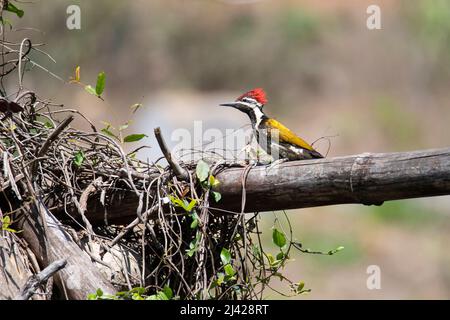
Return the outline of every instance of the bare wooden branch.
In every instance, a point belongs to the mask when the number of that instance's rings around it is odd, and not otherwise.
[[[28,300],[36,291],[40,286],[44,283],[54,274],[66,266],[67,262],[64,258],[59,260],[55,261],[48,266],[40,272],[30,277],[25,284],[21,289],[19,294],[15,298],[15,300]]]
[[[113,239],[109,245],[111,247],[112,247],[118,243],[123,237],[141,222],[140,218],[136,218],[128,225]],[[158,206],[154,206],[151,208],[142,215],[142,220],[146,220],[149,215],[154,214],[157,209],[158,211]]]
[[[39,158],[43,156],[48,150],[50,146],[66,127],[74,120],[74,116],[70,115],[59,124],[55,129],[48,137],[44,143],[41,147],[36,153],[36,158]],[[31,169],[31,175],[34,176],[36,172],[38,163],[35,160],[32,164]]]
[[[265,211],[300,208],[352,203],[369,205],[373,204],[378,205],[390,200],[446,195],[450,195],[450,148],[409,152],[376,154],[368,153],[357,155],[316,160],[297,161],[283,163],[279,167],[268,171],[266,167],[256,167],[249,172],[246,185],[246,212]],[[242,194],[241,177],[243,169],[232,168],[220,173],[217,177],[221,182],[216,190],[222,194],[221,208],[236,211],[240,210],[240,202]]]
[[[47,151],[51,144],[66,127],[74,120],[74,116],[70,115],[59,124],[55,129],[48,137],[47,139],[42,146],[38,151],[36,155],[38,158],[44,155]]]
[[[372,153],[315,160],[294,161],[283,163],[271,169],[266,166],[258,166],[250,170],[246,184],[246,203],[245,212],[267,211],[353,203],[366,204],[381,204],[385,201],[401,199],[446,195],[450,195],[450,148],[409,152],[376,154]],[[217,174],[220,184],[214,189],[222,194],[222,200],[217,204],[210,204],[218,209],[241,212],[242,182],[243,168],[228,168]],[[137,199],[132,192],[125,192],[121,196],[117,195],[113,198],[108,206],[108,219],[110,223],[131,221],[136,218]],[[91,197],[88,204],[89,210],[89,218],[92,223],[103,221],[104,209],[95,197]]]
[[[31,276],[40,270],[33,254],[14,233],[4,231],[0,232],[0,300],[11,300],[19,294],[20,290]],[[35,290],[39,295],[35,296],[34,299],[44,299],[43,290]]]
[[[75,243],[56,218],[42,205],[38,209],[28,205],[24,205],[24,214],[19,222],[18,228],[23,230],[22,234],[35,255],[40,264],[45,264],[46,260],[53,261],[61,259],[67,259],[67,266],[57,274],[55,281],[69,299],[85,300],[89,293],[93,293],[99,288],[110,294],[114,293],[116,290],[104,277],[92,262],[89,256]],[[29,214],[33,210],[42,210],[42,214],[46,220],[48,228],[44,236],[43,224],[35,220],[41,215],[35,213]],[[48,247],[46,244],[45,237],[47,237]]]
[[[181,166],[178,162],[172,155],[166,144],[159,127],[158,127],[154,129],[154,133],[161,150],[169,165],[175,173],[177,177],[183,180],[185,180],[189,179],[189,175],[187,171],[181,167]]]
[[[95,192],[98,184],[102,182],[102,177],[99,177],[93,181],[83,192],[80,197],[79,203],[75,196],[73,197],[73,201],[78,210],[79,213],[88,231],[91,235],[95,233],[94,232],[91,224],[87,218],[86,219],[85,213],[87,209],[87,202],[90,195]]]

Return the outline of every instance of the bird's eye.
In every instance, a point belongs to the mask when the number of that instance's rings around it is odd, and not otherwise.
[[[245,97],[241,100],[244,102],[252,104],[255,104],[256,102],[254,99],[246,97]]]

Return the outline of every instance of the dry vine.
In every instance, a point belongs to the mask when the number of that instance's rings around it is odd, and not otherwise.
[[[265,252],[261,239],[258,213],[247,216],[241,212],[212,212],[210,204],[215,175],[227,166],[222,162],[212,163],[205,178],[199,177],[196,163],[178,163],[166,148],[160,132],[156,132],[164,157],[153,163],[142,161],[124,152],[120,142],[100,130],[80,112],[49,101],[22,86],[24,71],[29,64],[36,65],[28,55],[36,49],[28,38],[19,43],[10,43],[4,39],[0,41],[1,51],[0,80],[1,90],[0,107],[3,114],[0,123],[0,146],[4,180],[0,179],[2,217],[11,216],[16,225],[35,208],[43,207],[53,213],[98,267],[111,269],[110,280],[118,290],[126,291],[113,296],[104,296],[100,291],[94,298],[127,298],[234,299],[261,299],[271,277],[276,276],[290,283],[295,294],[304,292],[303,285],[290,282],[280,272],[288,259],[291,246],[292,230],[280,233],[279,253],[276,257]],[[101,195],[99,201],[103,203],[125,191],[132,192],[139,198],[135,220],[124,225],[110,224],[106,204],[104,222],[90,222],[88,201],[93,194]],[[83,131],[69,126],[75,116],[89,123],[92,131]],[[20,76],[14,93],[6,92],[5,79],[15,74]],[[47,229],[45,219],[40,219],[40,226],[45,234]],[[242,179],[243,187],[243,207],[245,204],[245,175]],[[127,254],[131,255],[139,262],[132,266]],[[158,164],[165,157],[170,165],[165,166]],[[108,253],[112,257],[110,261],[104,261],[103,256]],[[42,269],[53,262],[47,260]]]

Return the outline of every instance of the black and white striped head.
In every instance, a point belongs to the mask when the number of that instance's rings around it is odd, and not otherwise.
[[[261,118],[264,114],[262,110],[263,107],[267,102],[266,94],[262,88],[257,88],[247,92],[240,96],[234,102],[219,104],[222,106],[228,106],[233,107],[249,115],[250,119],[254,122],[259,122]]]

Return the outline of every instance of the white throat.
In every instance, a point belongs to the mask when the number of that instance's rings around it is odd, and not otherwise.
[[[260,108],[255,106],[254,108],[253,106],[254,115],[255,113],[256,123],[256,128],[258,128],[262,120],[264,115]]]

